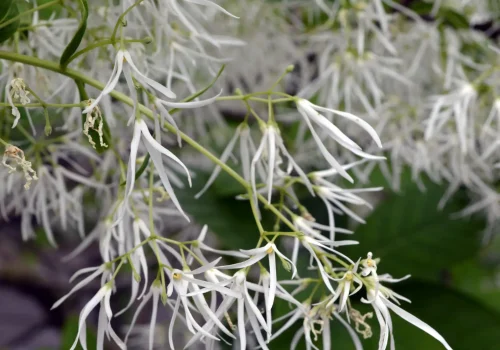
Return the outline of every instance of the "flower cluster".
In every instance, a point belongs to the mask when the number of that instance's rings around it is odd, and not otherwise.
[[[52,246],[76,232],[81,242],[64,260],[69,260],[98,245],[102,264],[78,270],[70,280],[80,279],[70,291],[53,305],[54,309],[88,285],[99,289],[80,312],[77,335],[71,350],[87,346],[86,323],[94,309],[98,309],[97,346],[101,350],[107,337],[121,349],[130,348],[136,337],[150,348],[169,346],[172,350],[201,343],[214,350],[224,341],[241,350],[256,346],[267,350],[271,342],[298,323],[300,327],[289,343],[293,350],[303,341],[307,349],[318,349],[320,338],[324,350],[335,348],[330,329],[338,326],[349,334],[356,349],[362,349],[361,338],[373,337],[378,322],[379,350],[394,349],[393,313],[429,334],[449,350],[448,342],[431,326],[402,309],[399,301],[410,301],[387,286],[410,277],[396,278],[378,271],[381,261],[369,251],[365,257],[347,255],[343,247],[357,244],[355,226],[366,223],[363,211],[373,209],[366,196],[381,191],[381,187],[353,187],[378,167],[396,190],[404,167],[410,166],[413,180],[418,183],[422,174],[450,185],[441,205],[462,185],[477,201],[462,211],[462,216],[484,211],[493,228],[500,216],[500,197],[494,185],[498,180],[500,135],[499,50],[478,32],[446,30],[393,0],[285,2],[186,0],[100,2],[85,0],[80,23],[72,5],[66,4],[48,17],[34,1],[22,18],[31,35],[15,35],[2,43],[0,83],[5,92],[4,113],[9,128],[0,128],[0,141],[5,147],[0,178],[0,215],[4,220],[20,215],[22,239],[31,239],[40,225]],[[194,197],[188,186],[199,189],[194,198],[202,204],[225,172],[239,187],[231,195],[246,203],[257,230],[252,249],[221,249],[206,225],[200,231],[185,199]],[[112,300],[123,275],[129,280],[129,302],[120,310],[114,310]],[[305,197],[316,197],[327,215],[325,222],[317,221],[304,203]],[[160,305],[172,314],[164,334],[157,321]],[[114,329],[115,318],[131,315],[126,331]],[[487,5],[474,9],[471,23],[488,14]],[[144,309],[151,309],[148,325],[137,325]],[[461,54],[470,44],[479,48],[475,58]],[[289,312],[276,318],[276,304],[289,305]],[[355,304],[359,299],[373,310],[363,314]],[[431,10],[434,16],[444,4],[437,0]],[[348,218],[349,228],[337,224],[340,217]],[[199,173],[207,173],[207,182],[201,183]],[[45,135],[40,135],[41,119],[45,122]],[[240,235],[240,227],[234,227],[234,235]]]

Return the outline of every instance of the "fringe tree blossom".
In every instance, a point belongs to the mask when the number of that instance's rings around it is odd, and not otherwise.
[[[80,280],[53,305],[53,309],[87,289],[94,293],[80,312],[77,335],[71,349],[87,347],[86,326],[97,307],[97,349],[103,349],[106,338],[121,349],[131,348],[136,334],[148,349],[190,347],[202,343],[206,349],[219,349],[224,342],[236,349],[272,348],[285,331],[299,325],[294,335],[283,344],[294,350],[303,341],[306,349],[337,349],[334,327],[348,333],[356,350],[364,349],[360,339],[378,335],[378,350],[397,348],[391,312],[429,334],[449,350],[450,346],[436,330],[403,309],[398,302],[407,298],[388,287],[410,277],[394,278],[384,272],[384,265],[369,251],[364,259],[343,249],[362,242],[355,225],[367,222],[363,209],[374,209],[366,195],[379,193],[383,188],[370,184],[372,172],[379,170],[395,190],[401,188],[403,169],[410,168],[411,180],[423,189],[425,176],[448,187],[440,202],[442,208],[461,187],[474,199],[458,213],[458,217],[479,213],[488,218],[490,232],[499,224],[500,70],[498,49],[479,23],[483,17],[494,21],[494,4],[469,1],[431,3],[426,17],[392,0],[275,2],[255,1],[168,0],[162,1],[82,2],[82,9],[49,7],[50,17],[35,3],[13,4],[20,20],[7,26],[1,17],[0,88],[4,95],[0,142],[5,148],[0,169],[0,218],[6,221],[19,216],[22,239],[33,239],[40,226],[52,246],[72,235],[82,240],[64,261],[98,248],[99,265],[78,270],[69,281]],[[362,290],[374,311],[362,314],[357,308]],[[124,334],[113,329],[115,317],[131,320]],[[125,290],[126,300],[120,311],[111,310],[112,300]],[[459,29],[443,13],[469,21]],[[325,221],[309,201],[313,198],[324,207]],[[209,176],[204,185],[195,176],[195,171]],[[162,306],[168,314],[166,325],[160,324]],[[32,131],[26,130],[20,115],[27,116]],[[232,209],[232,199],[245,200],[241,205]],[[222,185],[207,193],[218,177]],[[341,216],[347,217],[348,225],[340,228]],[[44,126],[54,133],[36,133]],[[209,151],[222,148],[220,156]],[[229,224],[229,235],[221,235]],[[282,269],[289,280],[281,280]]]

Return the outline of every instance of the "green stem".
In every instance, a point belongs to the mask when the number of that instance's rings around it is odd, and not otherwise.
[[[22,63],[56,72],[76,80],[78,80],[99,90],[103,90],[105,85],[97,80],[93,79],[78,71],[70,68],[63,69],[56,63],[38,58],[17,53],[4,51],[0,50],[0,59]],[[247,191],[250,186],[246,180],[230,167],[223,162],[200,144],[184,133],[176,130],[176,128],[168,123],[165,123],[165,128],[175,134],[178,132],[183,141],[205,156],[227,173],[243,186]],[[279,216],[282,222],[291,229],[295,230],[293,224],[278,210],[273,205],[268,205],[267,201],[261,194],[257,194],[258,200],[265,205],[265,208],[270,210],[274,215]],[[118,91],[111,91],[110,96],[132,107],[135,103],[133,99]],[[151,119],[154,119],[154,112],[142,104],[138,104],[138,111]]]
[[[137,6],[145,0],[138,0],[128,8],[127,9],[118,19],[112,32],[111,41],[114,46],[116,43],[116,36],[118,29],[121,26],[123,26],[123,22],[124,18],[133,8]]]
[[[45,103],[32,103],[23,105],[23,104],[18,103],[14,103],[14,106],[18,107],[31,108],[47,107],[60,108],[84,107],[85,105],[82,103],[65,104]],[[12,106],[8,103],[0,102],[0,107],[9,107]]]
[[[113,44],[112,39],[104,39],[94,43],[75,53],[70,57],[67,64],[68,64],[78,57],[82,55],[99,47],[108,45]],[[146,43],[152,40],[150,39],[152,38],[145,38],[143,39],[132,39],[124,40],[124,42],[129,43]]]

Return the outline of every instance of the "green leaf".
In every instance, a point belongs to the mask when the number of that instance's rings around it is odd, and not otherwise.
[[[2,0],[0,3],[0,24],[5,19],[8,14],[12,4],[13,4],[13,0]]]
[[[75,34],[65,49],[60,59],[60,64],[63,68],[66,67],[69,62],[70,57],[75,53],[79,46],[81,42],[86,31],[87,26],[88,14],[88,5],[87,0],[80,0],[81,14],[81,20],[78,28]]]
[[[60,349],[65,350],[70,349],[74,342],[76,338],[78,330],[78,315],[70,315],[65,321],[62,331],[61,340],[61,345]],[[94,330],[87,328],[87,350],[96,350],[97,338]],[[80,350],[84,348],[82,348],[79,343],[75,350]]]
[[[474,258],[453,267],[451,271],[451,281],[452,285],[455,289],[459,290],[473,298],[487,307],[500,313],[500,290],[498,287],[498,267],[494,266],[494,264],[488,264],[484,261]]]
[[[214,188],[208,189],[201,198],[195,200],[194,196],[204,185],[208,179],[209,175],[202,172],[196,172],[196,176],[193,180],[193,188],[186,188],[176,192],[183,209],[199,224],[207,224],[210,231],[214,232],[218,237],[224,249],[247,249],[254,248],[259,237],[259,233],[248,200],[238,200],[233,197],[220,196]],[[273,224],[270,215],[264,209],[262,210],[264,225]],[[242,187],[240,193],[245,193]]]
[[[437,185],[424,180],[427,190],[422,193],[416,185],[406,186],[401,194],[390,193],[376,208],[367,219],[365,224],[358,227],[356,231],[356,238],[361,244],[346,248],[345,252],[353,259],[366,256],[368,251],[372,251],[374,256],[382,258],[379,268],[380,273],[389,273],[395,276],[402,276],[410,273],[414,276],[428,280],[437,281],[447,269],[477,254],[479,246],[479,237],[476,233],[484,229],[484,222],[475,218],[455,219],[450,216],[462,209],[466,203],[466,196],[464,191],[458,191],[456,195],[451,198],[443,210],[438,210],[438,204],[446,190],[445,186]]]
[[[431,13],[434,4],[421,1],[412,1],[409,7],[411,10],[420,15],[427,15]]]
[[[436,284],[419,282],[408,282],[397,286],[396,291],[410,299],[412,304],[404,303],[401,307],[428,324],[441,334],[454,350],[469,350],[473,349],[490,350],[497,349],[500,341],[500,314],[490,310],[464,294]],[[404,320],[391,311],[396,349],[413,350],[445,350],[444,346],[428,334]],[[330,324],[332,349],[355,350],[352,340],[343,326],[334,319]],[[299,321],[281,336],[269,344],[271,350],[288,349],[293,336],[302,325]],[[379,325],[374,315],[372,319],[366,319],[373,332],[373,336],[365,340],[360,336],[365,350],[377,350],[380,332]],[[291,310],[287,303],[277,299],[274,308],[284,314]],[[364,314],[373,310],[369,304],[354,303],[353,307]],[[320,334],[315,344],[318,348],[322,348]],[[276,332],[284,323],[284,321],[272,327]],[[297,348],[301,349],[306,348],[303,339]]]
[[[466,17],[452,9],[444,7],[439,10],[438,15],[439,18],[443,19],[443,23],[448,25],[454,28],[455,29],[468,29],[470,26],[468,21]]]
[[[0,29],[0,43],[1,43],[7,40],[16,33],[20,25],[19,12],[17,4],[11,3],[6,14],[2,20],[0,20],[0,26],[8,21],[14,20],[13,21],[1,28]],[[3,4],[0,6],[4,6]],[[16,18],[15,20],[12,19]],[[9,0],[6,1],[9,2]]]
[[[435,18],[441,20],[441,25],[446,25],[451,27],[455,29],[467,29],[470,27],[468,19],[463,15],[453,9],[449,7],[441,6],[438,11]],[[426,16],[430,15],[434,6],[432,2],[413,1],[409,8],[419,15]]]
[[[500,341],[500,315],[483,306],[465,295],[442,286],[426,283],[407,283],[401,288],[397,288],[398,292],[412,300],[411,304],[401,305],[404,309],[436,329],[446,340],[454,350],[469,350],[473,349],[490,350],[498,349],[498,345]],[[408,350],[444,350],[443,346],[432,337],[392,313],[394,322],[394,332],[396,343],[396,348]],[[372,346],[366,349],[376,349],[376,339],[371,338]],[[370,322],[378,331],[376,322]]]

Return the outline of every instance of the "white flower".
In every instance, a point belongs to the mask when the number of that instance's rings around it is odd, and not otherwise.
[[[298,320],[303,319],[301,328],[294,335],[290,342],[290,349],[296,349],[300,339],[304,336],[307,349],[314,349],[318,350],[313,341],[316,341],[320,332],[322,334],[323,342],[323,349],[327,350],[331,349],[331,344],[330,321],[332,316],[340,322],[345,327],[352,339],[356,350],[362,350],[363,348],[360,339],[352,327],[327,303],[323,301],[313,307],[309,301],[305,301],[300,305],[286,315],[275,321],[288,319],[286,323],[278,330],[273,334],[270,341],[278,337],[295,324]],[[313,337],[310,336],[312,332]]]
[[[71,289],[69,293],[68,293],[53,304],[51,310],[56,308],[62,304],[65,300],[77,291],[89,284],[93,280],[100,275],[109,275],[109,272],[106,272],[106,265],[102,265],[97,267],[90,267],[82,269],[78,271],[71,277],[69,281],[70,283],[77,277],[82,274],[90,272],[94,272],[88,276],[78,283]]]
[[[124,343],[127,344],[130,335],[136,323],[138,316],[148,301],[153,297],[152,309],[150,323],[149,328],[148,345],[148,349],[152,350],[155,343],[154,334],[155,336],[155,329],[156,321],[159,299],[161,292],[161,286],[159,282],[155,281],[150,287],[149,292],[143,297],[141,302],[138,307],[133,317],[127,333],[124,340]]]
[[[353,189],[344,189],[340,187],[321,179],[315,181],[321,183],[321,186],[315,188],[315,190],[318,195],[324,202],[329,214],[330,228],[334,219],[333,213],[341,214],[344,213],[348,215],[355,220],[361,223],[365,223],[365,220],[358,215],[346,205],[341,202],[344,202],[350,204],[366,206],[371,209],[372,207],[368,202],[355,194],[358,193],[380,191],[384,188],[381,187]]]
[[[474,147],[472,136],[473,132],[471,129],[474,116],[471,112],[477,97],[477,92],[475,86],[468,82],[461,82],[456,90],[448,94],[433,96],[433,107],[426,124],[425,135],[427,142],[439,132],[443,133],[442,129],[446,126],[449,120],[453,118],[456,131],[458,135],[461,153],[464,154]]]
[[[330,282],[331,277],[330,277],[325,269],[324,265],[327,265],[328,270],[332,269],[331,268],[331,264],[328,259],[323,259],[317,255],[318,253],[322,253],[326,250],[342,257],[353,264],[352,260],[332,248],[339,246],[359,244],[357,241],[350,240],[338,241],[334,242],[324,241],[320,241],[308,236],[304,236],[300,238],[303,245],[309,252],[312,258],[316,261],[317,267],[319,270],[323,281],[328,289],[332,294],[332,295],[336,295],[336,293]],[[333,247],[327,247],[325,244],[329,244]]]
[[[354,266],[349,270],[345,272],[342,278],[338,279],[333,279],[339,282],[336,291],[336,293],[328,303],[327,306],[331,305],[338,299],[340,299],[339,308],[339,312],[343,311],[347,301],[348,297],[355,294],[362,288],[363,284],[362,280],[357,277],[356,275],[359,263],[359,259]],[[357,287],[355,287],[353,292],[351,292],[351,286],[353,286],[357,283]]]
[[[377,259],[371,259],[373,258],[373,254],[372,252],[368,252],[367,254],[367,258],[361,261],[362,268],[361,275],[363,276],[367,276],[371,275],[375,278],[377,278]]]
[[[339,174],[351,182],[353,182],[352,178],[339,163],[330,153],[325,146],[316,132],[311,122],[313,122],[330,137],[343,146],[355,154],[368,159],[385,159],[385,157],[375,156],[366,153],[362,151],[360,146],[358,145],[347,136],[336,126],[329,120],[319,112],[333,113],[357,124],[368,132],[369,134],[376,143],[378,147],[382,148],[382,144],[379,137],[374,129],[366,122],[360,118],[352,114],[332,109],[324,108],[316,105],[304,99],[298,99],[296,103],[299,112],[305,121],[321,153],[332,167],[337,170]]]
[[[330,225],[328,226],[316,223],[312,217],[305,218],[300,216],[293,216],[293,222],[296,229],[306,235],[311,237],[322,241],[327,238],[321,234],[321,231],[328,231],[330,234],[330,242],[328,243],[331,247],[335,240],[335,233],[351,234],[354,232],[343,228],[339,228],[335,227],[335,223],[331,211],[327,212],[331,216],[330,221]],[[300,240],[297,236],[294,240],[294,246],[292,256],[292,261],[296,264],[298,257]]]
[[[251,163],[250,174],[250,181],[252,186],[254,197],[254,201],[257,202],[257,194],[256,171],[258,168],[258,163],[263,160],[261,158],[266,157],[267,159],[266,170],[267,172],[266,179],[267,199],[270,204],[273,188],[273,180],[275,173],[280,173],[281,171],[277,168],[281,163],[280,151],[286,158],[289,161],[286,173],[290,173],[294,169],[299,175],[302,182],[309,190],[313,194],[311,183],[304,172],[294,160],[285,147],[278,128],[272,125],[266,125],[262,127],[263,131],[263,135],[260,144],[255,153]]]
[[[98,97],[88,106],[83,111],[84,114],[89,113],[96,107],[102,98],[112,92],[116,87],[122,72],[124,71],[130,91],[133,95],[135,93],[135,89],[132,84],[128,83],[132,81],[130,72],[123,66],[125,61],[132,69],[135,73],[135,78],[142,84],[150,87],[162,94],[168,98],[173,99],[177,97],[171,90],[155,81],[142,74],[135,65],[128,51],[126,50],[119,50],[115,58],[115,63],[110,78]]]
[[[374,288],[368,288],[367,295],[374,310],[381,329],[381,332],[379,342],[379,350],[386,350],[390,336],[391,342],[391,349],[394,349],[394,343],[392,325],[392,319],[389,310],[391,310],[406,321],[419,328],[433,337],[441,343],[448,350],[453,350],[442,336],[434,329],[430,326],[401,308],[389,300],[387,298],[382,291],[378,294]],[[368,303],[368,301],[361,299],[363,301]]]
[[[112,291],[112,284],[109,282],[99,289],[99,290],[89,302],[85,305],[80,314],[78,325],[78,330],[75,341],[70,349],[73,350],[77,347],[79,341],[83,349],[87,350],[86,339],[86,320],[92,310],[99,304],[101,303],[99,317],[97,342],[97,349],[103,349],[104,335],[111,336],[120,349],[124,350],[126,348],[124,343],[120,340],[116,334],[112,329],[110,325],[110,321],[113,315],[110,305],[110,298]]]
[[[131,146],[129,161],[127,169],[125,196],[123,209],[119,219],[123,216],[123,212],[127,204],[128,199],[132,193],[135,184],[136,162],[139,145],[141,139],[151,157],[162,183],[175,206],[181,213],[185,217],[188,222],[190,221],[188,217],[182,209],[169,180],[162,161],[161,154],[165,155],[173,160],[183,168],[187,175],[189,184],[191,187],[191,177],[188,169],[187,168],[178,157],[164,147],[152,137],[146,124],[141,118],[134,123],[134,131]]]
[[[292,279],[295,278],[296,272],[297,272],[296,267],[292,261],[279,251],[274,243],[269,243],[262,247],[249,250],[239,250],[250,258],[248,260],[235,264],[216,267],[220,270],[225,269],[240,269],[252,266],[268,255],[269,261],[270,276],[269,281],[269,291],[267,295],[266,309],[269,313],[273,305],[277,287],[276,258],[276,254],[280,258],[286,270],[292,270]]]
[[[246,349],[247,339],[246,324],[248,320],[259,344],[264,349],[268,349],[265,341],[261,333],[261,327],[268,333],[270,332],[269,326],[254,301],[250,296],[248,290],[249,288],[245,273],[242,269],[228,279],[229,276],[225,276],[225,280],[218,282],[221,286],[231,284],[231,294],[227,294],[215,313],[216,317],[221,318],[231,307],[237,301],[237,315],[238,319],[237,323],[238,327],[240,346],[241,349]],[[201,338],[203,333],[199,332],[186,344],[185,349]],[[203,327],[204,330],[210,331],[214,325],[214,321],[210,319]],[[215,282],[219,279],[212,273],[206,274],[207,278],[215,278]],[[217,276],[224,276],[224,275],[218,272]],[[199,291],[201,292],[210,291],[208,289]],[[208,277],[210,275],[213,277]]]
[[[177,140],[180,147],[181,145],[181,133],[174,119],[169,112],[164,106],[177,109],[192,109],[209,105],[216,101],[217,97],[219,97],[222,92],[222,89],[218,94],[212,97],[205,100],[197,100],[189,102],[172,102],[157,98],[154,99],[154,106],[159,112],[161,125],[164,126],[164,118],[176,129],[177,136]]]

